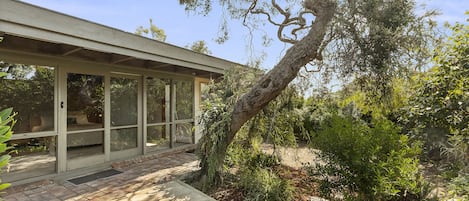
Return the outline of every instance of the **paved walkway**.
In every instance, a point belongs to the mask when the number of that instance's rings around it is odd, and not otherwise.
[[[198,200],[196,201],[214,200],[201,192],[176,179],[180,176],[191,171],[197,170],[197,160],[195,154],[185,153],[180,153],[174,155],[168,156],[139,163],[118,169],[124,173],[78,185],[75,185],[66,181],[62,184],[50,181],[38,186],[26,186],[20,190],[13,188],[7,190],[3,197],[7,201],[61,201],[68,200],[72,201],[77,200],[103,200],[107,201],[116,200],[146,201],[155,200]]]

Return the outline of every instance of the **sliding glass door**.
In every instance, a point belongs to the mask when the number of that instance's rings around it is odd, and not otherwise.
[[[110,140],[111,160],[121,158],[131,157],[141,153],[141,142],[142,140],[139,134],[141,129],[138,122],[141,122],[140,103],[142,102],[139,93],[141,90],[140,77],[119,75],[112,75],[110,82],[110,87],[111,127]]]
[[[66,128],[67,158],[68,162],[67,169],[73,169],[95,163],[101,163],[105,161],[105,128],[104,119],[107,118],[104,113],[105,103],[105,80],[103,75],[98,75],[75,73],[66,73],[66,116]]]

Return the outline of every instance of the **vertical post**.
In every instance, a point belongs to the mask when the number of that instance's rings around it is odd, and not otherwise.
[[[56,82],[55,82],[58,94],[58,103],[56,108],[58,108],[57,115],[57,122],[56,120],[58,130],[57,141],[57,173],[65,172],[67,168],[67,109],[67,74],[65,70],[61,67],[57,67],[56,78]]]
[[[110,105],[111,99],[111,92],[110,88],[111,82],[110,83],[111,77],[110,73],[106,73],[104,76],[104,143],[105,161],[110,161],[111,150],[110,145],[111,147],[111,128],[110,130],[111,124],[111,103]]]
[[[171,97],[170,101],[171,109],[170,108],[171,113],[170,117],[171,121],[171,128],[170,133],[171,131],[170,138],[170,148],[174,148],[174,144],[176,141],[176,126],[175,121],[177,118],[176,97],[176,89],[177,91],[176,82],[178,81],[172,80],[171,81]]]
[[[147,153],[147,149],[146,145],[147,141],[147,90],[147,86],[148,88],[147,79],[149,77],[143,76],[143,80],[141,85],[143,85],[141,93],[142,93],[140,97],[142,98],[142,114],[138,116],[141,118],[142,118],[143,125],[140,124],[138,125],[144,127],[142,128],[141,129],[143,132],[142,139],[142,150],[143,154],[146,154]]]

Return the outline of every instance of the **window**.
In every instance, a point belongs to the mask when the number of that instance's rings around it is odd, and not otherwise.
[[[193,104],[194,98],[193,85],[193,81],[180,80],[176,80],[175,83],[176,87],[176,111],[175,120],[192,119],[193,117]]]
[[[8,74],[0,79],[0,108],[6,108],[13,107],[13,111],[17,113],[16,119],[17,121],[13,129],[14,133],[15,134],[35,132],[54,131],[54,89],[55,75],[53,67],[32,65],[7,63],[3,61],[0,61],[0,71]]]
[[[137,79],[122,77],[111,77],[111,128],[111,151],[118,151],[130,149],[138,147],[138,138],[137,134],[138,130],[138,85],[139,83]]]
[[[155,150],[165,149],[170,148],[170,134],[171,136],[170,128],[171,130],[170,121],[170,88],[171,80],[167,79],[162,79],[150,77],[146,80],[147,86],[147,133],[146,146],[151,148]]]

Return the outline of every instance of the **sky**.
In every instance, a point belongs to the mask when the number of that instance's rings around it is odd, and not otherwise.
[[[198,40],[205,40],[213,56],[244,64],[251,60],[260,56],[264,55],[264,59],[261,67],[268,69],[272,68],[278,61],[286,50],[286,45],[278,41],[274,40],[269,47],[265,47],[261,46],[260,37],[251,38],[249,32],[246,27],[242,26],[240,21],[234,21],[229,24],[231,35],[230,39],[223,44],[216,44],[215,39],[219,31],[220,17],[222,13],[219,9],[216,9],[206,17],[187,13],[177,0],[61,0],[22,0],[25,2],[59,12],[118,29],[128,32],[135,32],[136,28],[140,26],[148,27],[150,17],[156,26],[164,30],[167,36],[166,42],[175,45],[183,47],[192,43]],[[453,23],[457,21],[464,22],[466,17],[463,13],[469,9],[469,0],[417,0],[418,4],[426,4],[427,8],[439,10],[442,14],[434,19],[441,24],[446,21]],[[264,31],[275,36],[275,30],[266,28]]]

